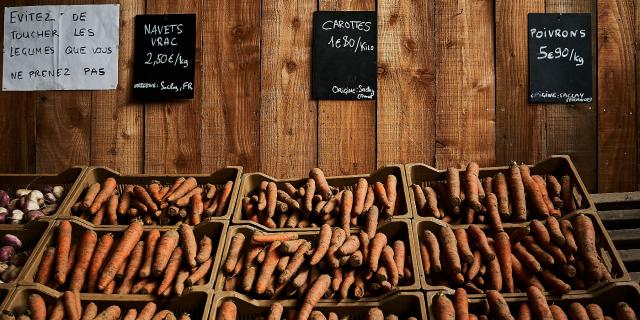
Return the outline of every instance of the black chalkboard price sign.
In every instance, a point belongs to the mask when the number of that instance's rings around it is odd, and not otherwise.
[[[534,103],[588,103],[593,100],[592,85],[592,67],[591,14],[547,14],[529,13],[528,22],[529,102]]]
[[[189,99],[194,97],[196,14],[170,14],[168,15],[137,15],[135,23],[135,59],[133,92],[136,98],[147,100],[174,99]]]
[[[375,100],[377,96],[377,22],[376,12],[366,11],[316,11],[314,15],[313,24],[312,95],[314,99],[341,100]]]

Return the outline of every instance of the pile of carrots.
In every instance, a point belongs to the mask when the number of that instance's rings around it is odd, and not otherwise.
[[[571,220],[564,219],[559,221],[554,217],[548,217],[544,223],[538,220],[532,221],[528,227],[519,227],[505,230],[499,220],[491,225],[491,231],[482,229],[475,225],[470,225],[467,229],[461,228],[452,229],[449,225],[439,226],[437,230],[425,230],[420,236],[420,249],[422,262],[428,283],[432,285],[442,285],[450,287],[463,287],[471,293],[482,293],[489,290],[511,293],[533,286],[540,289],[562,294],[567,293],[572,289],[586,289],[601,281],[613,281],[610,272],[605,266],[597,252],[595,231],[591,218],[580,213]]]
[[[550,305],[542,291],[534,286],[526,288],[527,302],[516,302],[509,304],[499,292],[492,290],[487,292],[486,299],[478,306],[470,306],[467,292],[461,288],[455,290],[453,301],[442,292],[434,296],[431,308],[436,320],[468,319],[472,320],[482,319],[514,320],[516,316],[519,319],[572,319],[579,320],[600,319],[633,320],[637,319],[635,312],[625,301],[618,302],[608,315],[603,312],[608,306],[602,306],[596,303],[584,305],[578,302],[573,302],[566,306]]]
[[[347,187],[342,190],[329,185],[324,174],[321,169],[315,168],[310,171],[309,176],[305,184],[297,188],[288,182],[279,186],[274,182],[263,181],[256,190],[242,199],[242,210],[244,219],[250,220],[270,228],[298,228],[317,227],[323,224],[346,227],[359,225],[369,220],[379,220],[392,218],[398,211],[402,201],[398,197],[398,181],[394,175],[388,175],[383,182],[378,181],[370,185],[366,179],[360,178],[354,186]]]
[[[47,306],[46,301],[38,294],[33,294],[29,295],[27,303],[27,309],[17,313],[4,310],[0,316],[0,320],[25,320],[29,319],[38,320],[60,320],[64,319],[71,320],[83,320],[87,319],[96,320],[134,320],[138,319],[155,320],[169,319],[182,320],[186,320],[191,319],[188,313],[183,313],[178,317],[170,310],[165,309],[158,311],[158,306],[153,302],[149,302],[140,310],[130,308],[124,315],[121,308],[116,305],[111,305],[99,312],[98,306],[92,302],[85,305],[83,310],[79,295],[71,291],[66,291],[61,298],[56,300],[54,304]]]
[[[61,288],[76,292],[92,292],[126,294],[152,294],[164,297],[182,294],[186,288],[196,285],[203,285],[206,281],[206,276],[210,274],[213,262],[213,240],[206,235],[197,240],[191,227],[183,223],[175,230],[169,230],[162,233],[156,229],[143,232],[143,224],[139,221],[132,222],[117,241],[112,233],[105,233],[99,236],[94,230],[85,230],[78,239],[72,242],[72,224],[65,219],[59,224],[54,242],[44,252],[33,281],[54,288]]]
[[[72,208],[72,213],[77,216],[96,225],[104,224],[109,225],[128,224],[134,219],[140,219],[146,225],[172,225],[180,223],[194,225],[209,217],[218,217],[224,215],[228,207],[233,186],[233,181],[228,181],[223,185],[207,184],[201,187],[195,178],[191,177],[187,178],[181,177],[177,179],[170,186],[154,180],[149,185],[123,185],[119,186],[114,178],[108,177],[102,184],[95,183],[88,187]]]
[[[446,172],[446,181],[425,182],[421,185],[415,184],[411,186],[415,199],[418,216],[438,218],[448,223],[457,224],[486,223],[490,218],[487,211],[489,207],[495,206],[502,220],[506,222],[522,222],[534,219],[545,219],[550,216],[559,217],[576,211],[576,201],[573,195],[573,182],[568,174],[558,177],[551,175],[531,175],[529,167],[524,165],[511,164],[507,177],[504,173],[499,173],[491,177],[479,178],[479,165],[471,161],[463,173],[455,168],[448,168]]]
[[[296,310],[291,310],[285,311],[283,306],[278,302],[274,302],[271,306],[266,318],[270,320],[291,319],[302,319],[296,314]],[[216,320],[238,320],[237,307],[231,300],[225,300],[218,308]],[[385,317],[383,310],[377,307],[368,308],[365,319],[372,320],[399,320],[398,316],[394,314],[387,314]],[[326,315],[321,312],[316,310],[311,312],[308,316],[309,319],[316,320],[336,320],[340,319],[338,316],[335,312],[330,312]],[[414,317],[408,317],[407,320],[418,320]],[[251,315],[254,317],[260,316],[256,314]],[[342,319],[348,319],[348,317],[343,317]]]
[[[390,239],[383,233],[376,233],[375,229],[352,236],[342,228],[331,228],[328,224],[324,224],[314,242],[299,238],[297,233],[275,233],[271,234],[257,233],[247,236],[243,233],[237,232],[231,239],[227,256],[221,267],[225,275],[224,291],[236,290],[257,298],[295,297],[306,294],[308,299],[316,302],[321,298],[345,299],[350,297],[357,299],[367,296],[376,296],[413,280],[413,271],[408,261],[411,250],[400,239]]]

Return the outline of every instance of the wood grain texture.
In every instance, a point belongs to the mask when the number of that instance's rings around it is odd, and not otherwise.
[[[636,1],[635,9],[635,24],[634,28],[636,31],[635,36],[636,64],[636,111],[637,118],[636,126],[640,121],[640,113],[637,112],[640,110],[640,2]],[[636,190],[640,190],[640,127],[635,130],[637,131],[638,153],[637,157],[638,163],[638,175],[636,183]]]
[[[598,0],[598,86],[598,123],[599,127],[598,152],[598,191],[603,192],[636,190],[637,184],[637,132],[629,128],[636,128],[637,123],[636,108],[636,99],[635,50],[634,46],[635,34],[633,30],[635,9],[633,0]]]
[[[91,91],[37,91],[30,94],[30,103],[35,106],[36,114],[36,172],[53,173],[62,171],[73,165],[89,165],[90,161],[91,126]],[[55,0],[40,0],[35,3],[31,2],[30,5],[56,5],[61,3]],[[92,4],[92,0],[71,0],[64,3],[69,5]]]
[[[435,164],[435,47],[434,0],[409,2],[411,1],[378,0],[378,58],[379,62],[378,85],[379,96],[377,106],[377,167],[392,163],[402,163],[423,162],[431,165]]]
[[[0,137],[0,150],[6,150],[0,158],[0,172],[15,173],[28,173],[35,172],[36,138],[36,120],[35,107],[30,99],[31,93],[27,92],[6,92],[2,91],[0,94]],[[4,26],[4,7],[27,5],[28,1],[16,0],[8,0],[3,2],[1,7],[2,11],[0,15],[0,25]],[[0,69],[2,71],[3,61],[0,61]]]
[[[98,166],[107,166],[122,173],[142,173],[144,169],[144,107],[142,103],[133,101],[132,94],[134,59],[134,44],[135,16],[145,12],[145,0],[95,0],[94,4],[101,4],[120,3],[120,28],[118,84],[117,90],[101,91],[92,91],[91,145],[91,165]]]
[[[196,13],[196,51],[194,91],[194,99],[170,101],[145,104],[145,173],[184,173],[201,172],[201,138],[207,134],[202,131],[201,104],[199,97],[203,88],[201,82],[202,43],[201,36],[203,18],[201,8],[201,0],[155,0],[147,1],[146,14],[160,14],[168,12],[175,13]]]
[[[260,162],[259,142],[260,81],[260,2],[252,0],[219,0],[217,1],[203,1],[203,14],[208,19],[204,19],[203,34],[203,58],[203,81],[207,89],[202,91],[203,132],[202,143],[202,170],[210,172],[226,165],[233,164],[244,166],[246,171],[258,171]]]
[[[342,175],[372,172],[376,167],[376,101],[342,101],[320,100],[318,104],[318,165],[329,175]],[[330,11],[342,11],[361,10],[372,11],[376,9],[376,0],[352,0],[348,1],[336,0],[319,0],[319,10]]]
[[[496,0],[496,14],[495,18],[496,32],[496,159],[497,165],[504,165],[511,161],[530,163],[536,162],[546,156],[545,109],[544,105],[528,103],[528,76],[527,61],[528,57],[527,44],[527,13],[543,13],[545,9],[545,0]]]
[[[590,191],[595,191],[597,184],[597,113],[595,91],[594,89],[594,102],[586,104],[547,104],[545,108],[546,128],[546,146],[548,155],[559,154],[566,154],[570,155],[580,174],[584,183]],[[596,53],[596,26],[595,1],[573,0],[546,0],[546,13],[592,13],[592,52]],[[592,69],[594,87],[596,83],[596,55],[593,53]]]
[[[262,0],[261,68],[260,150],[261,171],[277,177],[297,177],[306,175],[309,170],[317,165],[317,103],[311,99],[311,67],[312,14],[317,8],[315,1],[299,0]]]
[[[495,161],[495,91],[494,58],[494,26],[493,21],[494,9],[492,0],[468,0],[460,1],[436,0],[435,28],[436,32],[436,145],[436,166],[440,168],[451,166],[462,167],[472,160],[482,165],[492,165]]]

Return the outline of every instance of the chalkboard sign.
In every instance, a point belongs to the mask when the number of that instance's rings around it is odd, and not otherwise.
[[[196,14],[171,14],[169,15],[136,15],[135,39],[134,97],[146,100],[171,99],[189,99],[194,97]]]
[[[345,100],[375,100],[377,95],[377,20],[375,12],[367,11],[318,11],[314,13],[313,28],[313,43],[312,94],[314,99]]]
[[[528,17],[529,60],[529,101],[533,103],[588,103],[593,100],[592,85],[592,67],[591,14],[546,14],[530,13]]]

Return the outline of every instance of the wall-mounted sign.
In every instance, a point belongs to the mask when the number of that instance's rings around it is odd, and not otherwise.
[[[135,97],[146,100],[171,99],[190,99],[194,97],[195,57],[196,23],[196,14],[170,14],[168,15],[137,15],[135,23],[135,61],[133,90]]]
[[[368,11],[318,11],[314,13],[313,26],[313,43],[312,94],[314,99],[351,100],[375,100],[377,96],[377,20],[376,13]]]
[[[4,13],[3,80],[2,87],[3,91],[65,90],[87,90],[116,89],[118,81],[119,15],[119,4],[107,5],[77,5],[6,7]]]
[[[591,14],[546,14],[530,13],[528,17],[529,60],[529,101],[533,103],[589,103],[593,100],[592,85],[592,65]]]

